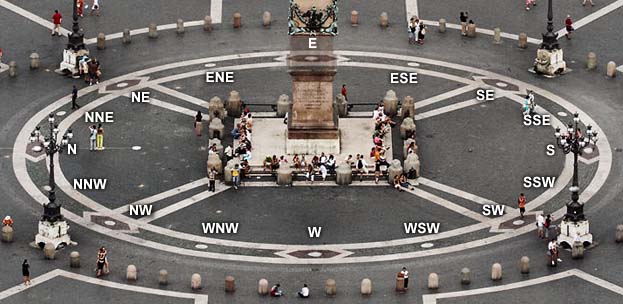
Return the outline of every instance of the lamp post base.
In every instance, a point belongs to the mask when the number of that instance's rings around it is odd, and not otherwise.
[[[68,233],[69,226],[66,221],[62,220],[51,223],[47,221],[39,221],[38,229],[38,233],[35,237],[35,244],[42,248],[48,243],[52,243],[56,249],[58,249],[71,244],[70,236]]]
[[[566,220],[562,220],[560,227],[560,234],[558,237],[558,243],[566,248],[572,248],[575,238],[579,233],[580,242],[586,247],[590,246],[593,242],[593,236],[589,232],[589,224],[588,220],[584,220],[575,222]]]
[[[82,56],[89,56],[89,49],[83,49],[76,51],[72,49],[63,49],[63,60],[60,64],[59,69],[60,72],[66,75],[76,76],[80,76],[79,62]]]
[[[535,64],[534,69],[536,73],[541,74],[547,76],[553,76],[563,74],[567,69],[565,61],[563,59],[563,49],[555,49],[551,50],[543,49],[538,49],[537,53],[537,57],[535,60]]]

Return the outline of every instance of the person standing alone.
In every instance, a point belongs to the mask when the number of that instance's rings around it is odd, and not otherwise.
[[[104,148],[103,142],[104,140],[104,128],[103,128],[101,123],[99,123],[97,129],[96,138],[97,150],[103,150]]]
[[[198,137],[202,135],[202,115],[200,111],[198,111],[195,117],[194,127],[195,129],[195,133]]]
[[[208,169],[208,175],[209,187],[208,191],[215,192],[216,176],[217,172],[214,167]]]
[[[25,259],[23,262],[22,267],[23,283],[24,285],[28,285],[31,284],[29,268],[30,267],[28,261]]]
[[[61,36],[60,28],[61,26],[62,20],[62,16],[57,9],[55,12],[53,16],[52,16],[54,27],[52,30],[52,36],[59,35],[57,36]]]
[[[461,35],[466,37],[467,33],[466,29],[467,25],[468,17],[468,12],[460,12],[460,18],[459,16],[461,28]]]
[[[406,290],[408,289],[409,273],[406,267],[403,267],[399,274],[399,276],[404,278],[404,289]]]
[[[341,90],[341,95],[344,96],[344,100],[347,101],[348,101],[347,95],[347,91],[346,86],[347,85],[343,84]]]
[[[518,199],[518,205],[520,212],[520,217],[523,219],[525,211],[526,199],[524,193],[520,193],[520,195]]]
[[[92,151],[96,150],[96,144],[97,132],[97,128],[95,125],[91,125],[90,127],[89,125],[90,138],[89,136],[90,147],[90,151]]]

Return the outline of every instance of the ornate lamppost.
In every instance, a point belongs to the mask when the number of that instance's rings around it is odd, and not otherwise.
[[[84,42],[84,35],[80,29],[78,22],[77,0],[73,0],[73,20],[72,33],[68,35],[68,42],[67,46],[63,51],[63,60],[60,64],[60,71],[66,74],[70,74],[73,76],[79,75],[79,66],[78,66],[81,56],[89,56],[89,51]]]
[[[563,58],[563,52],[558,43],[557,38],[558,34],[553,32],[554,27],[553,24],[553,7],[552,0],[548,0],[548,13],[547,32],[542,34],[542,43],[537,52],[537,58],[535,59],[534,70],[536,73],[551,77],[565,72],[566,68],[566,64]]]
[[[49,180],[48,203],[44,204],[44,212],[39,222],[38,233],[35,238],[35,243],[42,248],[48,243],[54,244],[55,248],[62,247],[71,243],[70,237],[68,233],[69,226],[61,214],[61,204],[56,202],[55,190],[56,186],[54,176],[54,155],[63,151],[73,137],[71,128],[59,139],[58,135],[59,131],[58,126],[55,122],[54,114],[50,114],[48,118],[49,128],[49,136],[45,138],[43,144],[46,154],[49,158]],[[31,134],[31,142],[39,141],[41,132],[38,126]]]
[[[572,186],[569,190],[571,191],[571,201],[567,203],[567,211],[561,224],[561,233],[558,239],[559,243],[566,243],[571,247],[578,236],[583,244],[592,244],[592,236],[589,232],[589,224],[583,212],[583,204],[579,202],[578,162],[578,157],[584,149],[594,145],[597,141],[597,131],[593,130],[591,125],[586,126],[586,131],[583,133],[579,126],[580,121],[578,112],[573,115],[573,122],[568,124],[566,132],[561,132],[561,128],[556,128],[555,135],[558,147],[566,154],[573,153],[574,157],[574,166]]]

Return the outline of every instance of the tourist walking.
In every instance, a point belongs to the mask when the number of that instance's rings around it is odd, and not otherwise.
[[[97,256],[96,265],[96,277],[99,277],[104,274],[108,274],[109,272],[109,267],[107,257],[107,251],[105,247],[101,247],[98,252]]]
[[[28,261],[25,258],[22,264],[22,269],[23,283],[24,285],[28,285],[31,284],[30,275],[29,267],[30,268]]]
[[[90,147],[90,151],[95,151],[97,146],[96,144],[97,134],[97,128],[95,125],[91,125],[90,127],[89,125],[90,138],[89,136]]]
[[[461,34],[462,36],[466,36],[467,34],[467,28],[468,16],[468,12],[460,12],[459,21],[460,19],[461,30]]]
[[[100,16],[100,9],[99,0],[93,0],[93,2],[91,8],[90,15],[96,14],[94,15],[99,16]]]
[[[54,26],[52,30],[52,36],[59,35],[57,36],[61,36],[61,32],[60,31],[62,20],[62,16],[57,9],[55,12],[52,17]]]
[[[76,4],[77,6],[77,15],[82,18],[84,17],[83,14],[84,4],[84,0],[77,0]]]
[[[77,103],[78,91],[77,87],[74,85],[73,84],[72,93],[72,108],[70,109],[78,109],[80,107]]]
[[[594,5],[594,4],[592,0],[583,0],[582,6],[585,6],[587,2],[589,2],[592,8]]]
[[[201,111],[198,111],[195,117],[194,126],[196,136],[200,137],[202,134],[202,121],[203,117]]]
[[[567,15],[565,21],[566,34],[565,35],[567,39],[571,39],[571,33],[574,31],[573,22],[570,16],[571,15]]]
[[[344,98],[345,101],[348,101],[347,92],[346,84],[342,84],[341,93],[341,94]]]
[[[208,175],[209,187],[208,191],[215,192],[216,177],[217,173],[216,169],[213,167],[208,169]]]
[[[557,243],[557,239],[553,238],[548,244],[548,254],[551,266],[557,266],[557,263],[562,262],[562,259],[559,258],[559,247]]]
[[[415,38],[416,32],[416,28],[415,19],[416,18],[412,17],[408,25],[408,32],[409,44],[415,44],[416,40],[416,36]]]
[[[545,237],[544,227],[545,223],[545,219],[542,214],[539,214],[537,217],[536,221],[537,229],[537,236],[542,239]]]
[[[526,4],[525,9],[528,10],[530,9],[530,5],[535,6],[536,6],[536,1],[534,0],[526,0],[525,4],[525,6]]]
[[[524,217],[526,201],[526,197],[525,197],[524,193],[520,193],[518,200],[518,205],[520,213],[520,218],[523,219]]]
[[[300,291],[298,292],[298,296],[301,298],[309,298],[310,292],[310,291],[307,284],[304,284]]]
[[[407,290],[408,288],[409,277],[409,273],[406,267],[403,267],[401,271],[399,273],[399,277],[405,278],[404,279],[404,289]]]
[[[103,150],[104,148],[104,129],[101,123],[99,123],[97,129],[96,140],[97,150]]]

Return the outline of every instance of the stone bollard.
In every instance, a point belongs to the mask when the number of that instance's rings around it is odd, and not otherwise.
[[[104,50],[106,47],[106,38],[104,33],[99,33],[97,36],[97,49],[100,50]]]
[[[158,38],[157,25],[155,23],[151,23],[149,26],[148,33],[148,37],[152,39],[154,39]]]
[[[351,26],[355,27],[358,26],[359,20],[359,15],[358,11],[354,10],[351,13]]]
[[[442,18],[440,19],[439,20],[439,24],[438,31],[441,33],[445,33],[446,31],[446,19]]]
[[[16,77],[17,75],[17,65],[15,61],[10,61],[9,64],[9,69],[8,71],[9,77]]]
[[[53,243],[49,242],[47,243],[46,243],[43,249],[43,251],[45,259],[52,260],[56,259],[55,258],[56,249]]]
[[[616,63],[613,61],[611,61],[607,63],[606,74],[607,76],[612,78],[616,77]]]
[[[395,116],[397,114],[398,100],[395,91],[389,89],[386,93],[385,97],[383,98],[383,102],[385,114],[386,114],[391,117],[391,116]]]
[[[413,97],[409,96],[405,96],[403,99],[401,107],[401,116],[402,118],[409,117],[413,117],[415,114],[415,102]]]
[[[216,117],[222,119],[226,116],[225,110],[225,106],[223,102],[218,96],[213,96],[208,103],[208,113],[209,115],[211,120],[215,118]]]
[[[1,232],[2,238],[1,236],[1,241],[5,243],[9,243],[13,242],[14,229],[10,226],[7,225],[2,227]]]
[[[235,12],[233,16],[233,27],[236,28],[236,29],[241,27],[242,26],[241,21],[241,14],[239,12]]]
[[[491,272],[491,279],[494,281],[501,280],[502,278],[502,268],[501,264],[497,263],[495,263],[492,265]]]
[[[262,19],[262,23],[264,27],[269,27],[271,25],[272,19],[271,13],[269,11],[265,11],[263,14]]]
[[[123,31],[122,42],[123,44],[127,44],[131,43],[131,34],[129,29],[124,29]]]
[[[185,28],[184,23],[182,19],[177,19],[177,23],[176,30],[177,34],[184,34],[185,30]]]
[[[387,12],[382,12],[380,16],[380,26],[383,28],[387,28],[389,24],[388,20],[388,16]]]
[[[461,284],[465,285],[469,285],[471,282],[471,273],[469,268],[463,268],[461,271]]]
[[[196,273],[193,273],[191,277],[191,289],[196,290],[201,289],[202,287],[200,274]]]
[[[158,280],[159,285],[162,286],[168,285],[168,271],[164,269],[163,269],[159,271],[159,275]]]
[[[325,283],[325,294],[328,296],[335,296],[337,291],[336,288],[336,281],[333,279],[327,279]]]
[[[70,253],[70,267],[73,268],[80,268],[80,255],[78,251],[74,251]]]
[[[204,20],[204,24],[203,27],[204,31],[208,31],[208,32],[212,31],[212,20],[211,16],[205,16]]]
[[[584,255],[584,248],[583,243],[578,241],[579,242],[574,242],[571,253],[572,257],[572,259],[583,259]]]
[[[231,293],[235,292],[235,278],[232,276],[226,276],[225,281],[225,291],[229,293]]]
[[[290,104],[289,96],[285,94],[281,94],[283,95],[280,95],[277,101],[277,117],[285,117],[286,113],[288,113],[289,112],[291,103]]]
[[[209,137],[212,138],[216,138],[223,139],[224,135],[224,126],[223,124],[219,118],[215,118],[210,122],[208,131],[209,133]]]
[[[494,30],[494,44],[500,44],[501,42],[501,29],[498,27],[497,26]]]
[[[587,68],[588,70],[592,70],[596,69],[597,65],[597,58],[595,53],[593,52],[589,52],[587,56]]]
[[[260,279],[258,283],[258,294],[263,296],[268,295],[269,291],[268,281],[265,279]]]
[[[476,37],[476,25],[473,23],[469,23],[467,26],[467,37],[471,37],[472,38]]]
[[[420,164],[419,157],[416,153],[412,153],[408,155],[407,156],[404,162],[404,173],[408,175],[408,174],[412,169],[415,170],[415,176],[416,178],[420,177]]]
[[[222,162],[218,155],[219,154],[209,154],[208,157],[207,164],[207,168],[215,168],[216,171],[220,174],[224,173],[223,172],[223,169]]]
[[[413,118],[409,117],[406,117],[403,121],[400,126],[400,133],[402,138],[405,139],[411,137],[411,136],[415,131],[416,133],[416,126]]]
[[[398,292],[405,292],[406,290],[404,284],[404,277],[400,275],[400,272],[397,276],[396,274],[396,281],[395,290]]]
[[[292,173],[292,169],[287,166],[281,166],[277,171],[277,184],[280,185],[292,185],[293,177]]]
[[[437,274],[435,273],[430,273],[428,279],[428,289],[430,289],[434,290],[439,288],[439,278]]]
[[[348,164],[341,164],[336,170],[336,183],[339,185],[348,185],[352,183],[352,170]]]
[[[229,94],[226,105],[226,109],[228,113],[229,116],[236,118],[240,117],[242,109],[242,101],[239,92],[235,90],[232,90]]]
[[[29,56],[30,62],[30,69],[38,69],[40,65],[40,57],[38,53],[33,53]]]
[[[129,265],[127,266],[126,275],[127,281],[136,281],[138,278],[137,273],[137,269],[135,265]]]
[[[527,274],[530,272],[529,267],[530,261],[529,257],[525,256],[522,256],[520,260],[520,272],[523,274]]]
[[[615,241],[618,243],[623,243],[623,224],[618,224],[616,228],[616,232]]]
[[[367,296],[371,295],[372,291],[372,283],[370,279],[368,278],[366,278],[361,281],[361,294],[365,296]]]
[[[344,96],[340,94],[336,95],[335,103],[337,108],[339,118],[343,118],[347,117],[348,113],[348,104]]]
[[[520,33],[518,37],[518,47],[523,49],[527,48],[528,42],[527,43],[527,38],[528,38],[526,33]]]
[[[400,175],[403,171],[402,165],[401,164],[399,160],[395,159],[394,159],[389,167],[387,171],[388,173],[388,181],[392,186],[393,184],[395,175]]]

